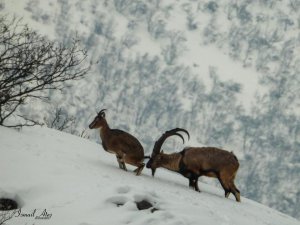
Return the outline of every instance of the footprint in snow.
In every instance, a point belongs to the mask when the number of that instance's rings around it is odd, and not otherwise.
[[[152,213],[158,210],[158,209],[153,206],[156,204],[154,199],[149,195],[137,195],[126,197],[125,195],[129,193],[131,191],[131,187],[127,186],[121,186],[117,188],[116,191],[118,195],[110,197],[106,201],[115,205],[118,207],[125,205],[127,203],[129,203],[129,205],[136,205],[136,209],[140,210],[144,210],[149,209]]]
[[[117,193],[121,194],[125,194],[130,192],[131,188],[128,186],[121,186],[123,187],[118,187],[117,189]]]
[[[125,203],[129,201],[129,199],[127,197],[123,196],[114,196],[109,198],[108,197],[107,202],[115,204],[117,207],[123,206]]]

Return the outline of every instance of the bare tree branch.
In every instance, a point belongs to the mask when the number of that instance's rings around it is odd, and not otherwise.
[[[72,80],[77,80],[83,77],[89,71],[89,66],[83,66],[87,56],[86,51],[80,48],[78,40],[74,39],[71,44],[67,47],[57,42],[48,40],[30,29],[25,25],[21,25],[21,20],[14,19],[9,21],[4,17],[0,17],[0,125],[5,126],[4,122],[17,111],[18,107],[24,104],[26,99],[33,98],[42,99],[48,97],[43,95],[41,91],[46,90],[58,90],[64,88],[64,82]],[[24,126],[22,123],[20,126]]]

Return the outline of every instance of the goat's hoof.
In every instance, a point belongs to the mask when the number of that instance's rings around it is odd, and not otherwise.
[[[136,176],[139,176],[141,174],[142,170],[142,169],[139,168],[134,171],[135,173],[136,171]]]

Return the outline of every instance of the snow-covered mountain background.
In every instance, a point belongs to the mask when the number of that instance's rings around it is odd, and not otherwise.
[[[300,219],[300,107],[300,0],[277,1],[273,0],[208,1],[198,0],[152,0],[147,1],[135,0],[56,0],[1,0],[0,5],[0,14],[20,17],[33,29],[51,39],[69,44],[74,37],[81,39],[83,47],[87,48],[92,70],[84,79],[68,84],[62,93],[50,92],[51,102],[35,101],[20,109],[21,113],[38,120],[50,126],[52,118],[59,109],[65,117],[72,118],[68,132],[78,135],[82,132],[100,109],[107,108],[107,119],[111,127],[125,130],[136,136],[143,144],[145,151],[149,154],[156,139],[163,131],[176,127],[182,127],[188,129],[193,139],[187,145],[205,145],[221,147],[235,152],[241,163],[236,182],[243,195]],[[88,131],[91,140],[99,141],[98,132]],[[175,141],[168,149],[180,150],[181,146],[177,146]]]

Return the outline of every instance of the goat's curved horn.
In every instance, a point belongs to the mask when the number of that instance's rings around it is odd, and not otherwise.
[[[184,129],[180,128],[176,128],[165,132],[155,143],[152,153],[151,157],[153,157],[158,154],[159,154],[161,147],[166,139],[171,136],[175,135],[180,137],[183,141],[184,144],[184,139],[182,135],[178,133],[177,132],[181,131],[186,133],[188,136],[189,139],[190,137],[188,131]]]
[[[182,128],[176,128],[178,133],[178,131],[181,131],[187,134],[188,138],[189,141],[190,139],[190,135],[188,131]]]
[[[105,111],[106,110],[108,109],[103,109],[101,110],[100,110],[99,114]]]
[[[104,109],[100,110],[101,111],[97,114],[101,116],[105,115],[105,112],[103,112],[107,110],[107,109]]]

